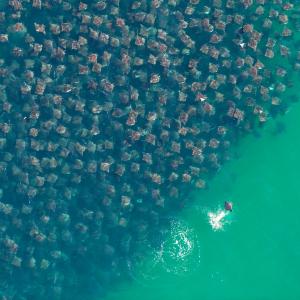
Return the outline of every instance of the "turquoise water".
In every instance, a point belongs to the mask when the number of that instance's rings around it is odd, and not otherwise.
[[[297,86],[288,95],[284,91],[300,79],[290,77],[291,71],[300,67],[299,38],[289,30],[300,31],[300,6],[296,0],[291,11],[278,0],[267,0],[263,10],[258,0],[249,8],[240,1],[196,0],[163,0],[55,1],[6,1],[0,2],[0,300],[95,300],[108,293],[107,300],[148,299],[273,299],[300,299],[297,283],[299,264],[297,209],[299,196],[297,189],[297,137],[299,104],[291,105],[298,96]],[[235,209],[222,219],[221,230],[213,230],[207,217],[223,211],[224,201],[232,201]],[[284,112],[290,107],[290,112],[261,128],[266,119]],[[202,189],[189,201],[196,187]],[[255,135],[243,137],[251,131]],[[205,180],[210,189],[204,189]]]
[[[187,235],[195,246],[199,243],[200,251],[193,250],[182,259],[169,259],[166,265],[152,253],[140,269],[135,280],[118,288],[115,292],[110,294],[107,300],[152,299],[194,300],[199,299],[207,300],[222,299],[258,299],[271,300],[290,299],[295,300],[300,298],[299,280],[300,276],[300,223],[299,219],[300,205],[299,174],[300,164],[299,149],[300,151],[299,128],[300,105],[296,103],[286,115],[267,125],[260,138],[249,136],[235,149],[239,157],[226,165],[212,181],[209,190],[195,196],[195,202],[179,219],[189,231]],[[234,209],[222,231],[214,232],[208,223],[206,215],[207,211],[216,209],[226,200],[234,201]],[[180,230],[169,237],[169,242],[174,243],[179,237]],[[285,127],[284,132],[276,134],[278,128],[283,123]],[[193,268],[183,271],[188,262],[192,263]],[[180,253],[176,247],[173,253],[166,253],[167,256]]]

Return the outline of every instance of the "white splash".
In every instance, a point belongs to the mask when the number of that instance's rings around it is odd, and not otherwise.
[[[225,224],[228,223],[228,222],[225,217],[229,214],[229,211],[225,211],[224,209],[219,209],[215,212],[208,212],[208,214],[209,222],[213,230],[216,231],[223,230]]]

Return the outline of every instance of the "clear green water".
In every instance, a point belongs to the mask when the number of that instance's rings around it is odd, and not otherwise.
[[[210,189],[195,196],[195,202],[174,220],[169,238],[164,242],[161,250],[149,254],[132,276],[132,282],[119,285],[108,295],[107,300],[163,299],[210,300],[260,299],[265,300],[300,299],[300,244],[299,239],[300,227],[298,213],[300,200],[298,188],[298,169],[300,162],[298,157],[300,142],[298,138],[300,109],[299,104],[292,107],[291,111],[281,120],[269,123],[262,133],[261,138],[248,137],[241,142],[236,150],[239,157],[226,165],[210,184]],[[208,222],[207,215],[208,211],[216,211],[226,200],[234,201],[234,211],[226,220],[230,223],[225,225],[223,231],[214,232]],[[281,135],[274,135],[279,122],[283,122],[287,128]],[[51,284],[56,284],[58,273],[49,271],[49,278],[53,277]],[[97,281],[91,277],[90,282],[91,290],[96,288]],[[78,296],[77,299],[90,300],[92,296],[86,293],[84,297]],[[65,277],[71,277],[70,273],[64,270]],[[40,293],[34,291],[36,300]],[[39,15],[36,19],[41,19],[44,15]],[[4,4],[0,0],[0,9]],[[41,272],[34,276],[43,276]]]
[[[300,217],[300,184],[299,180],[300,158],[299,120],[300,112],[300,105],[296,104],[285,116],[269,123],[262,133],[260,138],[249,136],[242,141],[236,150],[240,158],[230,161],[211,182],[210,189],[196,196],[196,202],[182,214],[182,221],[188,228],[187,235],[194,247],[183,259],[172,258],[178,251],[176,240],[180,242],[180,229],[175,229],[166,244],[166,248],[172,250],[164,252],[164,259],[158,258],[158,253],[149,255],[147,262],[143,263],[134,280],[119,287],[107,297],[107,300],[160,299],[212,300],[259,299],[267,300],[300,299]],[[226,224],[223,231],[214,232],[208,223],[207,210],[215,210],[226,200],[234,201],[234,211],[229,217],[230,224]],[[279,122],[284,122],[285,130],[280,134],[274,134]],[[200,254],[198,250],[196,240],[199,246]],[[171,248],[170,243],[176,246]]]

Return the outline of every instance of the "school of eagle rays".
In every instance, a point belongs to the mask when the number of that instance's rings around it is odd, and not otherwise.
[[[172,211],[183,208],[193,189],[205,189],[210,177],[231,157],[230,150],[242,135],[253,132],[271,118],[286,111],[290,103],[297,100],[294,96],[284,97],[286,91],[294,84],[293,77],[300,70],[300,54],[296,37],[300,29],[300,10],[297,1],[273,0],[82,0],[5,0],[0,3],[0,292],[1,300],[50,299],[83,299],[81,295],[104,294],[106,287],[124,276],[133,257],[143,255],[143,244],[156,240],[165,224],[165,218]]]

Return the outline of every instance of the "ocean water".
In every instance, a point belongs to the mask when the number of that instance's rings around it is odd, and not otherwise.
[[[162,253],[152,252],[140,266],[131,282],[121,285],[108,295],[107,300],[157,299],[188,300],[219,300],[252,299],[263,300],[300,299],[300,217],[300,191],[299,187],[300,149],[299,129],[300,104],[295,104],[284,116],[270,122],[261,132],[261,137],[248,136],[235,148],[237,158],[226,164],[211,182],[209,190],[195,196],[195,202],[176,219],[181,226],[174,227],[166,242]],[[219,210],[227,199],[234,203],[233,211],[227,218],[222,231],[213,231],[208,221],[207,212]]]
[[[195,104],[195,93],[187,92],[187,103],[180,103],[178,92],[187,88],[178,83],[183,80],[179,72],[188,73],[190,61],[201,60],[199,70],[187,79],[188,90],[193,81],[206,80],[210,83],[216,71],[215,60],[190,50],[180,40],[190,43],[186,35],[177,36],[176,27],[182,17],[176,10],[189,12],[188,1],[162,1],[164,9],[158,10],[155,26],[164,28],[171,36],[168,42],[180,48],[171,54],[171,70],[158,64],[124,62],[129,58],[143,57],[147,62],[149,54],[159,51],[138,46],[139,35],[156,40],[156,29],[151,26],[151,18],[141,27],[139,21],[145,11],[153,11],[148,0],[139,8],[138,2],[123,0],[99,1],[96,10],[94,1],[87,1],[86,19],[81,16],[80,0],[57,1],[43,1],[43,8],[32,8],[30,1],[23,1],[24,9],[9,7],[19,5],[19,1],[0,1],[0,10],[6,12],[0,16],[0,33],[8,33],[9,41],[0,44],[0,122],[0,300],[71,299],[86,300],[103,299],[107,300],[158,299],[250,299],[300,299],[299,274],[300,267],[299,226],[298,156],[300,143],[298,138],[300,106],[295,102],[284,115],[271,120],[262,128],[255,128],[253,135],[244,136],[246,131],[258,124],[258,116],[264,118],[264,108],[272,116],[282,113],[297,99],[299,76],[290,74],[294,62],[299,62],[297,37],[279,37],[286,24],[276,21],[272,32],[264,31],[263,43],[273,34],[280,45],[292,49],[289,57],[281,58],[277,44],[275,59],[269,60],[263,57],[265,45],[257,53],[249,52],[255,62],[260,57],[269,72],[259,65],[257,71],[271,96],[281,97],[279,82],[293,87],[279,106],[253,91],[254,99],[248,98],[248,83],[256,80],[247,78],[238,66],[221,71],[228,74],[232,71],[238,75],[238,86],[246,91],[241,100],[230,84],[218,89],[225,94],[225,101],[211,89]],[[220,139],[220,147],[207,146],[203,153],[204,164],[191,156],[188,133],[187,138],[178,134],[185,122],[195,134],[191,141],[202,151],[201,139],[209,144],[213,137]],[[231,39],[245,34],[238,24],[232,24],[222,45],[228,46],[231,52],[229,57],[235,60],[241,49],[232,45]],[[193,185],[198,178],[207,180],[209,188],[196,193],[184,183],[190,172]],[[210,33],[191,29],[186,30],[199,48],[205,40],[210,40]],[[203,5],[218,6],[218,1],[203,0],[195,10],[196,15],[206,15]],[[291,1],[298,6],[289,25],[294,29],[300,28],[299,2]],[[103,33],[102,38],[117,37],[109,45],[89,34],[98,29]],[[103,67],[102,74],[90,61],[96,52]],[[280,0],[266,2],[265,17],[271,8],[278,7]],[[12,25],[18,20],[26,24],[21,32],[14,32]],[[154,72],[161,76],[161,83],[148,86]],[[233,202],[233,213],[223,211],[224,200]],[[245,12],[247,21],[255,22],[254,7]],[[95,19],[102,24],[81,25],[91,23],[88,14],[106,19]],[[179,175],[178,183],[168,178],[173,168]],[[281,77],[276,72],[277,67],[285,68],[289,75]],[[218,125],[224,125],[228,130],[227,136],[218,133]],[[218,228],[213,228],[211,216],[221,218]],[[44,48],[37,47],[33,52],[30,40],[43,44]],[[245,110],[245,123],[235,115],[243,112],[236,107]],[[138,162],[141,169],[133,172],[131,161]],[[53,51],[50,41],[66,50]],[[133,135],[142,133],[142,141],[135,143]],[[261,111],[255,114],[254,103],[262,105]],[[176,213],[170,208],[182,206],[186,208]],[[186,110],[190,112],[191,120],[184,122]],[[151,143],[151,131],[159,142]],[[198,176],[191,167],[200,166]],[[123,28],[122,17],[130,25]],[[40,24],[45,23],[46,32],[42,32]],[[67,26],[61,33],[54,32],[61,27]],[[232,159],[223,166],[228,154]],[[263,25],[260,18],[254,28]],[[123,53],[124,47],[129,49],[128,56]],[[212,180],[211,175],[222,165]],[[37,7],[40,1],[31,1]],[[160,185],[162,177],[167,184]],[[137,16],[130,14],[137,9]],[[77,44],[79,36],[84,38]]]

